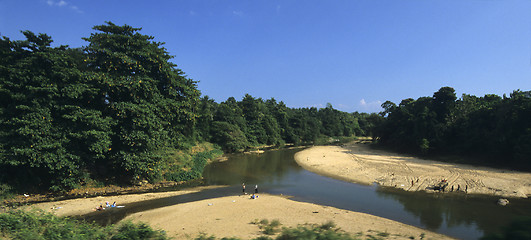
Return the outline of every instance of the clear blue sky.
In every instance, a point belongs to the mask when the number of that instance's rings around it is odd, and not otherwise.
[[[288,0],[160,0],[156,1],[50,0],[0,0],[0,34],[13,39],[23,39],[20,29],[51,35],[56,44],[67,44],[74,48],[88,44],[80,38],[89,36],[93,26],[109,21],[143,28],[141,33],[154,36],[156,41],[166,42],[165,46],[174,57],[173,61],[191,78],[198,81],[201,92],[220,102],[232,96],[239,100],[247,93],[265,99],[273,97],[278,101],[283,101],[290,107],[323,107],[330,103],[337,109],[349,112],[377,112],[381,103],[388,100],[398,103],[403,99],[430,96],[442,86],[452,86],[459,96],[464,93],[480,96],[492,93],[497,95],[508,94],[517,89],[531,90],[531,0]]]

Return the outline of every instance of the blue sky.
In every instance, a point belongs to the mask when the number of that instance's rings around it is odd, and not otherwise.
[[[157,1],[47,0],[0,0],[0,35],[15,39],[22,39],[21,29],[51,35],[56,45],[63,44],[78,47],[88,44],[80,38],[91,36],[93,26],[109,21],[143,28],[141,33],[154,36],[156,41],[166,42],[165,48],[175,57],[173,61],[191,78],[198,81],[201,92],[220,102],[232,96],[240,100],[246,93],[265,99],[274,98],[278,101],[283,101],[290,107],[323,107],[330,103],[337,109],[349,112],[379,112],[381,102],[388,100],[398,103],[403,99],[430,96],[442,86],[452,86],[459,96],[464,93],[480,96],[487,94],[508,94],[517,89],[531,90],[531,0],[288,0],[161,0]]]

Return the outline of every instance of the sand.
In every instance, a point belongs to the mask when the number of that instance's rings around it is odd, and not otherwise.
[[[81,198],[58,201],[39,203],[22,207],[28,209],[35,208],[44,210],[50,212],[52,212],[58,216],[72,216],[88,214],[96,211],[95,208],[108,202],[111,204],[115,202],[120,206],[126,206],[130,203],[143,201],[164,198],[183,195],[202,191],[203,190],[217,188],[221,186],[210,186],[206,187],[200,187],[177,191],[160,192],[154,193],[133,194],[110,196],[104,196]]]
[[[264,235],[257,225],[252,223],[265,219],[270,220],[279,220],[283,227],[295,227],[300,224],[321,224],[331,221],[343,230],[353,234],[362,234],[364,240],[369,235],[375,236],[379,233],[390,233],[388,239],[411,239],[410,237],[417,239],[424,235],[426,239],[453,239],[446,236],[387,219],[366,214],[313,204],[293,201],[280,196],[275,196],[261,193],[257,199],[251,199],[247,196],[231,196],[205,200],[171,206],[134,214],[126,219],[147,222],[158,228],[165,229],[169,235],[178,239],[188,239],[192,237],[196,237],[198,233],[203,233],[207,236],[215,235],[217,237],[235,237],[243,239],[251,239]]]
[[[146,222],[156,229],[161,229],[167,232],[167,235],[176,239],[193,239],[202,233],[208,236],[225,237],[237,237],[241,239],[249,239],[264,235],[257,224],[252,223],[265,219],[270,220],[279,220],[283,227],[295,227],[300,224],[321,224],[332,221],[341,229],[354,235],[361,234],[363,239],[370,238],[366,235],[376,236],[380,233],[389,233],[388,239],[418,239],[422,236],[426,239],[453,239],[450,237],[387,219],[366,214],[308,203],[293,201],[284,196],[278,196],[260,193],[258,199],[250,199],[249,195],[239,195],[235,195],[190,202],[169,206],[132,214],[125,219],[137,222]],[[119,205],[123,205],[127,208],[128,203],[200,192],[205,189],[217,187],[211,186],[172,192],[137,194],[77,199],[35,204],[29,207],[44,209],[60,216],[70,216],[94,212],[94,208],[101,203],[117,201]]]
[[[459,192],[465,194],[483,194],[507,197],[524,198],[531,196],[531,173],[504,170],[461,164],[455,164],[423,159],[374,149],[365,144],[352,143],[341,146],[316,146],[299,152],[294,156],[297,163],[307,170],[323,175],[346,181],[370,185],[376,183],[382,186],[393,187],[409,191],[419,191],[434,192],[432,187],[444,179],[449,183],[446,192],[451,191],[453,185],[454,193],[459,187]]]

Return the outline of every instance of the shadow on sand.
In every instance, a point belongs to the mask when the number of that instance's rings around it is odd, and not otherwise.
[[[87,214],[74,217],[75,219],[82,220],[89,222],[94,222],[97,224],[104,226],[116,223],[128,216],[135,213],[159,208],[179,204],[198,201],[208,199],[229,196],[234,196],[239,194],[242,189],[237,186],[227,186],[229,187],[224,187],[202,190],[198,192],[175,196],[131,203],[126,205],[124,208],[108,208],[103,211],[98,211]]]

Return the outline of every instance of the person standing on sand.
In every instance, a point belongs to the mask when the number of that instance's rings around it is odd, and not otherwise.
[[[255,185],[255,194],[259,193],[258,192],[258,185]]]
[[[245,194],[246,194],[245,191],[245,183],[242,183],[242,193]]]

